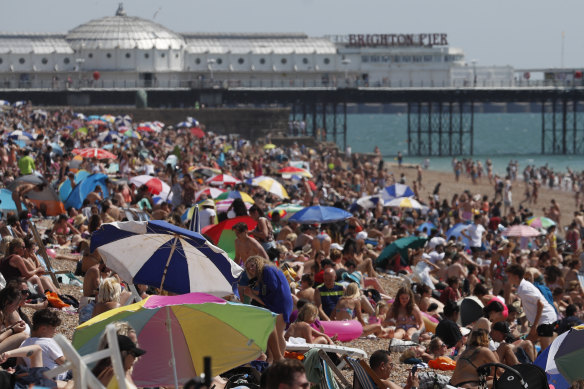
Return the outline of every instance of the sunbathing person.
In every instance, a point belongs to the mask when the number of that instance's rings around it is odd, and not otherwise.
[[[384,329],[380,323],[370,324],[366,323],[363,318],[361,308],[361,295],[357,283],[352,282],[347,287],[343,295],[337,303],[332,313],[331,318],[334,320],[352,320],[356,318],[361,324],[363,327],[363,337],[372,334],[381,337],[392,337],[394,330]]]
[[[291,323],[285,334],[285,339],[288,340],[292,337],[305,339],[308,344],[334,344],[333,340],[327,335],[320,331],[316,330],[313,326],[318,317],[318,308],[313,304],[307,303],[299,310],[297,318],[295,322]]]
[[[450,380],[450,385],[457,387],[472,388],[476,388],[480,385],[477,369],[480,366],[487,363],[499,363],[498,356],[488,348],[489,343],[488,332],[482,328],[471,332],[466,350],[458,357],[457,364],[453,374]]]
[[[388,315],[384,323],[396,326],[394,338],[397,339],[411,340],[412,336],[423,328],[423,321],[421,312],[415,303],[413,293],[409,287],[401,287],[397,292],[396,297]]]

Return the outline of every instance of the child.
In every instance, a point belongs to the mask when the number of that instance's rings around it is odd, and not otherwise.
[[[22,343],[21,347],[36,345],[40,346],[42,350],[42,362],[44,367],[51,369],[63,364],[66,360],[60,346],[55,342],[53,338],[56,332],[57,327],[62,323],[56,312],[49,309],[43,309],[34,313],[32,320],[33,322],[31,336]],[[66,372],[57,376],[55,380],[66,381],[68,373]],[[31,367],[29,359],[24,359],[27,367]]]

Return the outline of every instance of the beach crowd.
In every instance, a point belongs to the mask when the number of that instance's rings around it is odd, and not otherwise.
[[[2,208],[0,272],[4,278],[0,295],[0,362],[4,368],[0,380],[14,383],[13,371],[46,371],[66,362],[64,354],[52,337],[63,327],[57,308],[78,299],[78,309],[71,309],[79,324],[135,298],[128,283],[110,270],[97,251],[89,251],[92,234],[103,224],[131,220],[162,220],[189,229],[189,208],[198,203],[201,229],[235,217],[250,216],[257,226],[251,230],[246,223],[236,223],[233,260],[244,269],[237,288],[239,295],[226,298],[264,307],[278,315],[266,352],[258,358],[270,366],[264,373],[263,387],[306,387],[310,375],[303,365],[289,358],[288,343],[339,345],[338,335],[326,330],[326,321],[356,321],[360,334],[374,345],[380,339],[391,339],[390,349],[371,352],[369,366],[386,387],[419,388],[421,378],[412,372],[400,386],[390,379],[394,362],[456,365],[448,384],[457,387],[479,387],[478,366],[492,361],[512,365],[534,362],[558,335],[583,322],[584,296],[580,276],[584,222],[582,174],[570,171],[561,175],[546,167],[523,169],[524,200],[518,206],[511,196],[520,168],[511,162],[506,178],[492,174],[492,164],[453,160],[455,179],[489,180],[494,191],[480,194],[467,189],[451,198],[442,198],[438,184],[429,199],[419,195],[425,171],[418,166],[416,179],[407,183],[401,167],[388,168],[378,151],[368,156],[342,152],[325,142],[311,148],[294,143],[287,147],[216,135],[190,117],[180,126],[161,123],[135,123],[131,117],[86,117],[68,108],[45,113],[25,102],[0,109],[0,184],[17,208]],[[68,297],[46,272],[30,222],[45,227],[40,230],[43,247],[54,249],[58,260],[75,263],[82,293]],[[79,206],[52,212],[54,204],[34,200],[34,193],[49,189],[58,194],[64,186],[75,189],[79,172],[108,175],[103,184],[90,189]],[[555,201],[546,207],[544,217],[536,217],[527,207],[535,208],[539,186],[549,185],[575,191],[576,215],[563,215]],[[132,365],[144,353],[135,330],[118,322],[118,338],[128,385],[132,385]],[[341,221],[319,223],[288,220],[297,210],[312,206],[331,206],[351,213]],[[271,177],[284,187],[285,196],[245,182],[259,176]],[[107,387],[114,374],[108,357],[92,369],[97,378]],[[76,377],[64,373],[51,382],[39,377],[35,384],[51,387],[73,387]],[[150,176],[168,184],[168,192],[132,182],[135,176]],[[386,206],[402,193],[421,204]],[[165,292],[148,285],[135,285],[139,297]],[[244,192],[247,196],[234,196],[226,202],[214,199],[223,191]],[[210,178],[228,173],[236,182],[209,183]],[[77,156],[82,149],[102,150],[86,157]],[[285,167],[298,167],[297,173],[281,174]],[[397,292],[388,291],[387,282],[397,283]],[[390,353],[401,344],[401,356]],[[20,178],[37,175],[39,181]]]

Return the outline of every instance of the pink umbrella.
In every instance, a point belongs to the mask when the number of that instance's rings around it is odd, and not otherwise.
[[[502,236],[517,237],[535,237],[541,235],[539,231],[532,227],[525,225],[513,225],[502,231]]]
[[[219,174],[208,179],[206,182],[212,185],[220,186],[225,185],[234,185],[240,183],[241,183],[241,181],[234,177],[228,174]]]

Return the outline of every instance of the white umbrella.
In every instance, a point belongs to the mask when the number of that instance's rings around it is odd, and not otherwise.
[[[418,201],[412,198],[406,197],[400,197],[402,198],[397,198],[384,203],[385,206],[390,207],[408,208],[413,209],[421,209],[424,207]]]

